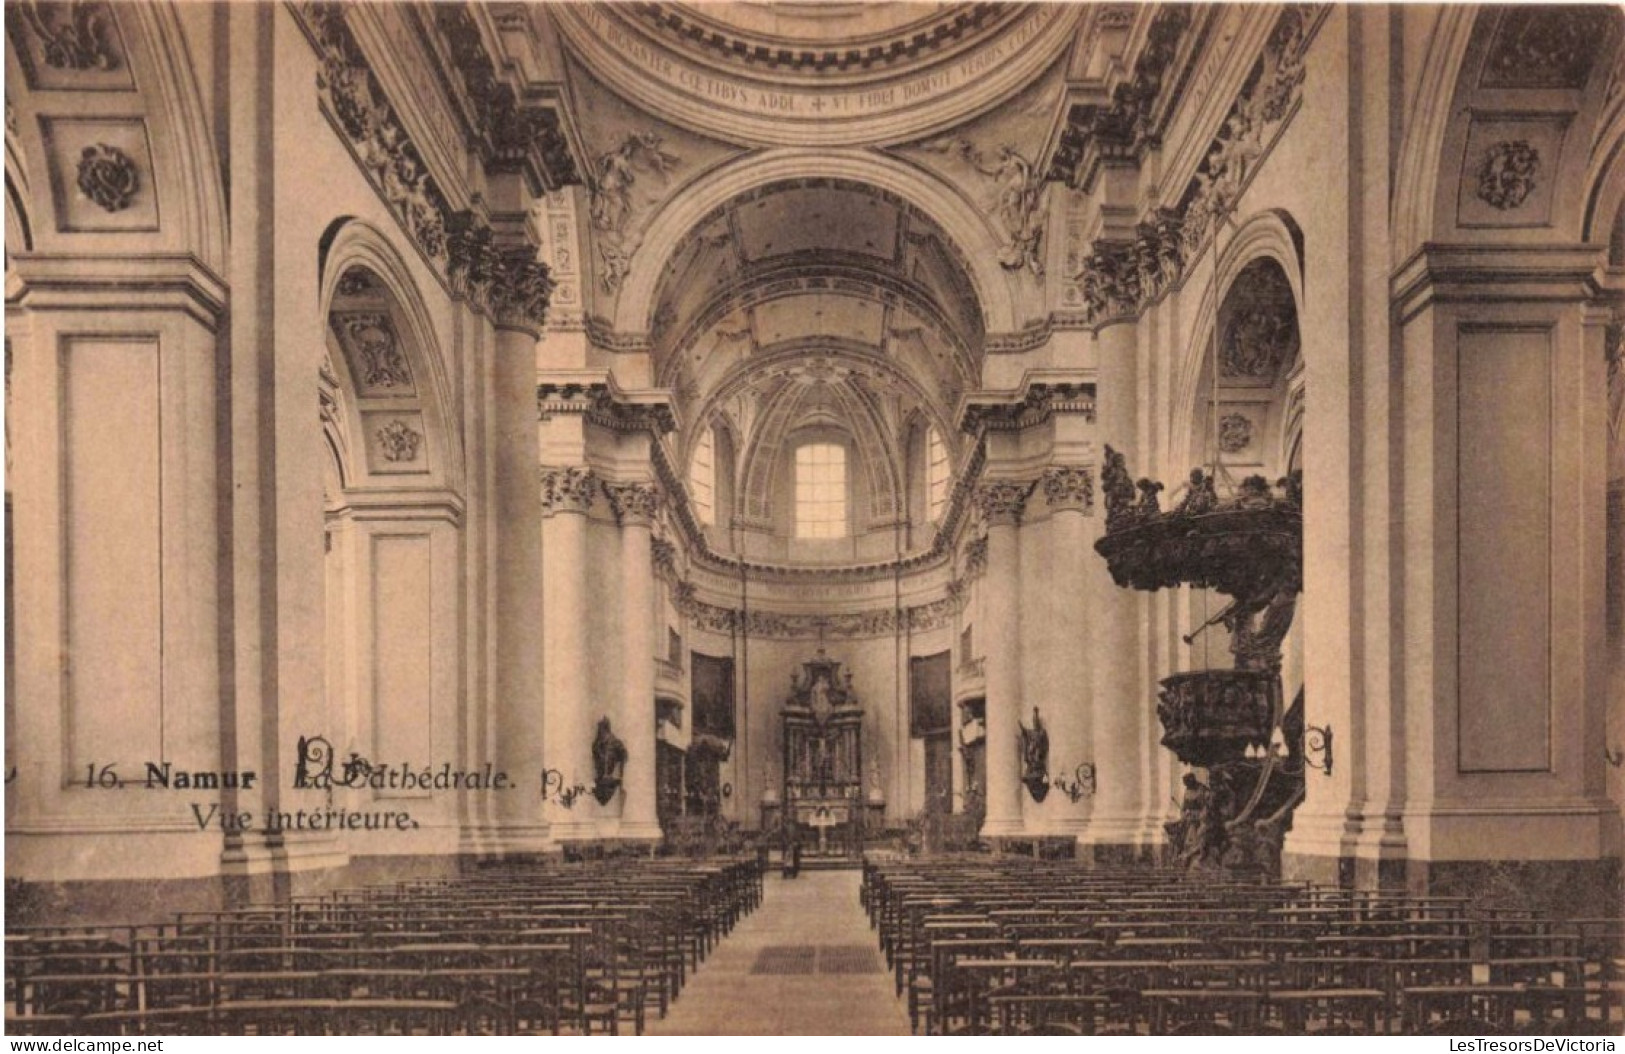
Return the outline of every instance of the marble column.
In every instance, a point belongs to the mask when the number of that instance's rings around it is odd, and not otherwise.
[[[577,467],[543,468],[540,481],[544,534],[543,624],[535,630],[540,634],[547,674],[544,699],[548,767],[558,770],[565,787],[580,785],[590,788],[593,781],[591,750],[592,725],[588,636],[584,614],[589,598],[588,518],[599,491],[599,481],[591,468]],[[568,808],[551,798],[553,837],[560,839],[595,837],[597,823],[588,815],[587,800],[579,798]]]
[[[1103,558],[1090,559],[1083,577],[1087,606],[1093,618],[1089,640],[1097,787],[1086,841],[1105,846],[1128,846],[1137,843],[1142,830],[1142,762],[1148,750],[1157,748],[1145,723],[1155,704],[1140,676],[1142,649],[1142,598],[1137,592],[1116,587]],[[1135,471],[1136,401],[1135,334],[1132,324],[1108,324],[1098,335],[1097,401],[1097,435],[1102,446],[1109,444],[1125,455],[1131,471]],[[1090,550],[1104,522],[1099,518],[1087,520]]]
[[[492,695],[497,733],[494,744],[497,766],[520,791],[497,795],[502,847],[509,851],[534,851],[544,847],[548,832],[540,795],[546,741],[543,715],[544,673],[542,644],[534,636],[534,626],[545,617],[541,512],[527,487],[494,486],[494,542],[497,573],[493,576],[495,657]],[[527,478],[537,460],[535,335],[524,328],[497,328],[493,360],[494,476],[497,481]]]
[[[604,487],[620,525],[622,581],[623,682],[614,725],[628,752],[623,778],[620,838],[630,840],[658,840],[662,836],[656,805],[654,670],[653,579],[651,523],[658,510],[660,491],[650,482],[607,483]]]
[[[986,741],[987,797],[982,836],[991,838],[1017,835],[1023,832],[1018,736],[1018,721],[1022,710],[1019,608],[1017,594],[1020,568],[1019,545],[1019,519],[1033,485],[1030,481],[993,479],[979,484],[974,496],[988,528],[986,594],[984,599],[986,675]]]
[[[1090,613],[1083,591],[1076,589],[1048,588],[1051,652],[1042,660],[1056,689],[1044,716],[1051,734],[1051,777],[1074,782],[1080,765],[1095,764],[1093,698],[1093,686],[1082,642],[1091,638]],[[1051,552],[1048,571],[1054,582],[1078,582],[1087,574],[1086,563],[1100,558],[1093,552],[1090,521],[1094,514],[1094,478],[1091,466],[1052,465],[1044,471],[1038,485],[1050,514],[1049,528]],[[1074,802],[1060,788],[1052,789],[1046,811],[1050,834],[1077,834],[1085,830],[1093,802],[1090,796]]]

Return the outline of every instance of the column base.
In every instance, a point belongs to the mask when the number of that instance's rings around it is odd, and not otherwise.
[[[980,836],[985,839],[992,839],[1020,835],[1026,832],[1021,816],[996,818],[988,816],[984,821],[980,831]]]
[[[1086,824],[1078,834],[1080,842],[1100,844],[1144,845],[1146,841],[1142,817],[1121,815],[1115,816],[1098,814],[1088,818]]]
[[[1119,842],[1080,842],[1077,848],[1078,858],[1087,861],[1091,866],[1107,868],[1152,865],[1159,863],[1159,854],[1154,848],[1139,844]]]
[[[600,821],[593,818],[582,818],[580,819],[556,819],[550,822],[549,829],[552,841],[556,843],[568,842],[595,841],[602,837]]]
[[[626,843],[661,842],[664,837],[664,832],[658,822],[628,822],[623,820],[617,835],[617,840]]]
[[[504,856],[544,853],[556,851],[551,825],[544,821],[519,821],[500,824],[490,831],[484,845],[492,852]]]
[[[1473,907],[1517,908],[1534,911],[1537,915],[1563,918],[1616,917],[1625,901],[1625,877],[1619,857],[1596,860],[1560,860],[1404,861],[1405,887],[1412,894],[1471,897]]]

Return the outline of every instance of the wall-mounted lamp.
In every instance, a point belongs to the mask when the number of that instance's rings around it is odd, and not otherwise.
[[[541,795],[543,802],[552,801],[566,809],[571,809],[578,798],[587,792],[587,788],[579,783],[566,788],[564,775],[559,769],[545,769],[541,775],[542,790]]]
[[[1304,741],[1304,764],[1308,767],[1316,769],[1330,776],[1333,769],[1333,731],[1329,726],[1306,726]]]
[[[1063,793],[1075,804],[1084,798],[1094,796],[1097,789],[1096,766],[1092,763],[1085,762],[1077,766],[1072,781],[1062,777],[1055,778],[1052,785]]]
[[[1605,745],[1604,748],[1605,759],[1610,766],[1617,768],[1625,766],[1625,751],[1617,747],[1611,749]]]

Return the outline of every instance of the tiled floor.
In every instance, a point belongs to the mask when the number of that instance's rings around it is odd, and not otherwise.
[[[909,1032],[905,1004],[894,995],[893,982],[858,899],[858,871],[806,872],[791,882],[769,873],[763,905],[723,940],[688,983],[664,1020],[651,1019],[647,1032],[653,1035],[905,1035]]]

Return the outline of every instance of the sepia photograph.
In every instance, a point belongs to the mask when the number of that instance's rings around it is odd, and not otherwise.
[[[1572,5],[774,0],[5,0],[4,1033],[14,1036],[1425,1036],[1620,1037],[1625,1016],[1625,6]]]

